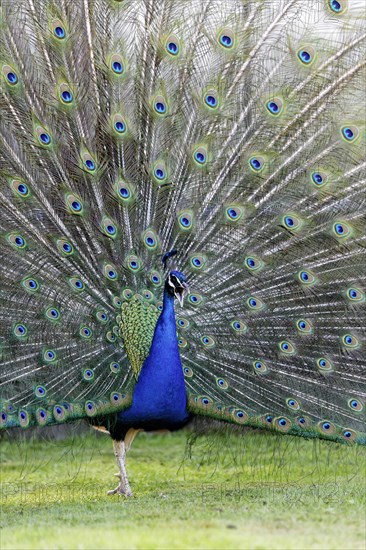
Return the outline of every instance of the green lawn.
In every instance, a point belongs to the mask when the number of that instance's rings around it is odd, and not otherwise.
[[[107,490],[116,485],[116,470],[110,437],[90,433],[85,436],[78,436],[61,441],[29,441],[5,439],[1,441],[1,470],[2,478],[1,549],[162,549],[166,548],[253,549],[365,549],[365,449],[318,441],[305,441],[288,436],[251,432],[241,436],[224,434],[200,437],[189,450],[186,432],[165,435],[139,434],[128,456],[128,470],[135,497],[130,499],[106,495]]]

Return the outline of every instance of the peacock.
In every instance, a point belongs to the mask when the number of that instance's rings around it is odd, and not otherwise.
[[[0,19],[1,117],[1,235],[1,334],[1,428],[43,426],[83,419],[111,436],[119,470],[119,485],[108,493],[132,496],[126,470],[126,453],[138,431],[178,430],[197,415],[279,433],[366,445],[365,414],[365,166],[365,38],[363,2],[351,0],[4,0]]]

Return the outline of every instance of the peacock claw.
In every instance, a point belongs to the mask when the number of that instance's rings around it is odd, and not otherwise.
[[[130,491],[126,490],[124,486],[123,486],[121,482],[116,488],[107,492],[108,495],[112,495],[116,494],[120,496],[131,497],[133,496],[133,493]]]
[[[121,496],[130,497],[134,496],[131,490],[126,488],[123,482],[123,479],[120,473],[113,474],[120,479],[120,482],[118,486],[114,489],[107,492],[108,495],[112,495],[117,494]]]

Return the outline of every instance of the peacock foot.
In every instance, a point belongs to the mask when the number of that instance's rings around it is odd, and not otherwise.
[[[108,495],[112,495],[116,494],[122,496],[129,497],[133,497],[133,494],[129,486],[128,481],[123,478],[123,476],[119,473],[118,473],[114,475],[119,478],[120,482],[116,488],[107,492]],[[127,485],[125,484],[126,480],[127,481]]]

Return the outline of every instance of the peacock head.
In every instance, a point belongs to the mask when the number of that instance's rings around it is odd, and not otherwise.
[[[182,272],[176,270],[172,270],[169,274],[166,281],[165,285],[168,293],[178,299],[179,302],[182,308],[183,305],[183,301],[185,297],[189,292],[189,288],[186,282],[186,278]]]

